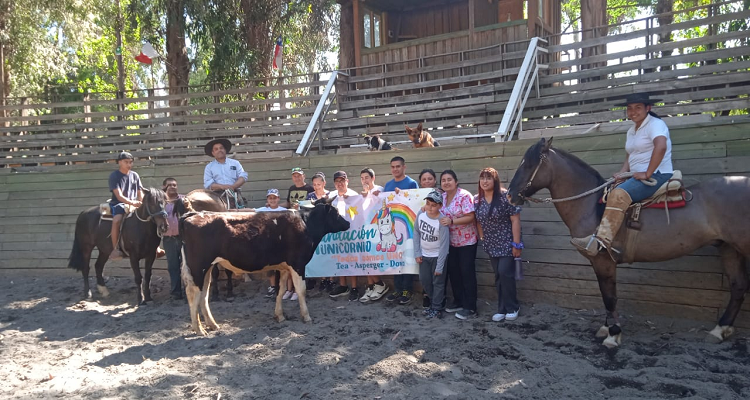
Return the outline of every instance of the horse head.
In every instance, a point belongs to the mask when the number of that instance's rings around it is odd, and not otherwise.
[[[551,149],[552,138],[546,140],[543,138],[527,150],[508,188],[508,193],[509,201],[515,205],[519,205],[523,203],[526,197],[531,196],[541,189],[548,187],[552,180],[553,175],[551,168],[545,168],[544,165],[549,163],[545,162],[550,152],[554,152]]]
[[[149,188],[144,190],[144,196],[142,204],[138,211],[140,214],[137,218],[141,219],[145,216],[145,220],[153,220],[157,227],[157,234],[161,238],[168,228],[167,214],[165,209],[167,201],[166,195],[163,190],[155,188]]]

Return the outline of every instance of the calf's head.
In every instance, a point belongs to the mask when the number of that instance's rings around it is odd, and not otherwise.
[[[306,208],[301,207],[300,210],[303,221],[305,221],[307,232],[313,240],[316,246],[326,234],[344,231],[349,229],[350,223],[340,215],[337,209],[331,205],[332,199],[326,201],[317,201],[314,206]]]

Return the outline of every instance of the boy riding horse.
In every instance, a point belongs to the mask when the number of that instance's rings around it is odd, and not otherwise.
[[[119,260],[123,258],[123,254],[120,250],[119,241],[120,227],[124,217],[127,213],[126,204],[136,208],[140,206],[144,196],[142,183],[138,174],[132,170],[134,158],[131,153],[123,151],[117,156],[118,170],[112,172],[109,177],[109,188],[112,193],[112,198],[110,201],[110,208],[113,217],[111,231],[111,238],[113,246],[113,250],[109,257],[110,260]],[[162,257],[165,253],[163,249],[157,247],[157,257]]]

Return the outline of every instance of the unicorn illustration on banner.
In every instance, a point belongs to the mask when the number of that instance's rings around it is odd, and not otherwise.
[[[386,200],[383,200],[383,205],[370,223],[377,223],[381,241],[376,245],[376,250],[384,252],[395,252],[397,249],[397,245],[402,245],[404,241],[403,233],[397,239],[394,214],[389,206],[387,205]],[[406,226],[409,238],[413,237],[413,224],[408,224],[409,214],[414,214],[411,210],[399,204],[393,204],[394,209],[400,206],[405,210],[399,210],[401,215],[406,216],[404,225]]]

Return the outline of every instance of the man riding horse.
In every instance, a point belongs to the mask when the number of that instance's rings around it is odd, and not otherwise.
[[[229,198],[235,200],[236,208],[244,208],[244,203],[240,191],[240,187],[247,181],[248,175],[238,161],[227,157],[232,145],[230,141],[226,139],[215,139],[208,142],[205,146],[205,154],[216,159],[205,166],[204,174],[204,185],[205,189],[211,190],[221,195],[222,197],[226,195],[227,204],[230,205]]]
[[[619,230],[630,204],[649,198],[665,183],[673,176],[671,153],[672,147],[668,127],[651,109],[653,104],[661,99],[650,99],[647,93],[628,95],[625,102],[617,105],[627,107],[627,116],[635,124],[628,130],[625,149],[627,153],[625,161],[620,171],[614,174],[615,179],[628,172],[633,173],[631,177],[611,191],[607,197],[606,206],[600,225],[593,235],[583,238],[572,238],[571,243],[581,251],[592,257],[598,254],[600,245],[611,251],[612,242]]]

